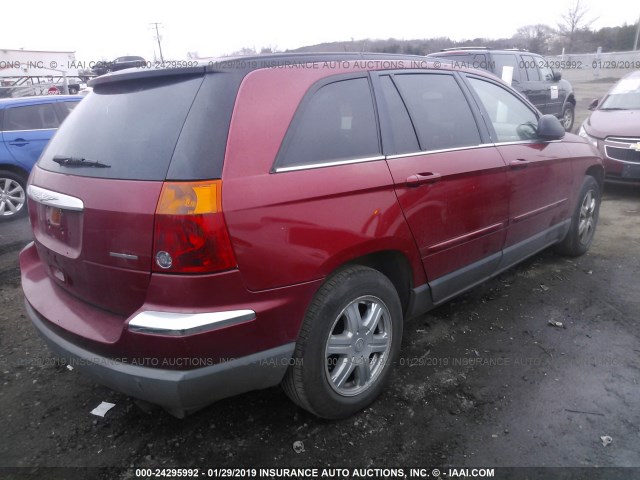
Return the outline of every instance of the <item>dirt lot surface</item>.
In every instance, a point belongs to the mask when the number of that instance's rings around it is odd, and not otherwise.
[[[129,398],[98,385],[55,362],[26,317],[22,301],[17,256],[20,248],[31,238],[26,220],[0,224],[0,478],[136,478],[136,468],[195,468],[205,477],[210,469],[229,467],[327,468],[360,469],[380,479],[374,469],[402,468],[409,479],[409,467],[425,468],[424,479],[437,467],[441,478],[456,477],[454,468],[495,468],[496,478],[506,478],[501,467],[589,467],[581,470],[507,470],[512,478],[640,478],[640,278],[640,186],[607,185],[596,239],[589,254],[572,260],[547,251],[420,318],[406,323],[401,360],[385,393],[367,410],[345,421],[321,421],[292,405],[278,387],[221,401],[181,421],[154,407],[143,411]],[[89,413],[103,401],[116,404],[102,419]],[[637,467],[623,470],[597,470],[592,467]],[[599,92],[609,86],[601,83],[593,88]],[[50,467],[87,467],[82,470]]]

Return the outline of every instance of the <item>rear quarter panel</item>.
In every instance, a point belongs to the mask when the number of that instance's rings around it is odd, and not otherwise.
[[[314,82],[328,75],[343,73],[355,70],[324,66],[320,64],[318,68],[298,69],[281,68],[254,71],[245,78],[240,88],[231,124],[223,173],[223,208],[239,267],[248,288],[255,291],[316,280],[329,274],[340,265],[360,256],[383,250],[396,250],[404,254],[414,268],[413,285],[423,284],[425,280],[419,257],[415,244],[396,199],[390,172],[384,160],[314,169],[276,173],[270,173],[283,138],[301,99]]]

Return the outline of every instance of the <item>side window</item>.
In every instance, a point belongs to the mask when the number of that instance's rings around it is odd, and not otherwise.
[[[58,107],[58,112],[61,116],[61,119],[64,120],[74,108],[78,105],[79,101],[65,101],[61,102],[57,103]]]
[[[399,74],[394,76],[394,80],[406,104],[415,127],[422,150],[435,150],[456,148],[477,145],[481,143],[480,135],[470,107],[459,86],[452,75],[434,74]]]
[[[544,81],[553,81],[553,70],[549,67],[547,62],[544,58],[540,57],[533,57],[535,62],[537,63],[539,68],[540,78]]]
[[[493,54],[493,58],[495,73],[499,78],[503,78],[503,71],[504,67],[513,67],[513,75],[512,80],[516,82],[521,82],[520,70],[517,57],[515,54]]]
[[[508,142],[532,139],[536,138],[537,122],[537,116],[527,105],[514,95],[503,88],[489,82],[473,78],[468,78],[469,82],[487,111],[497,136],[496,142]]]
[[[368,79],[360,78],[335,82],[324,86],[317,90],[296,117],[285,138],[285,142],[277,160],[277,166],[302,166],[339,160],[363,158],[380,155],[377,124]]]
[[[538,62],[532,56],[526,55],[522,55],[521,60],[527,74],[529,81],[540,81],[540,77],[538,69]]]
[[[53,104],[40,104],[38,105],[33,105],[9,108],[5,111],[4,128],[5,131],[31,130],[44,129],[51,129],[59,127],[59,122],[55,112]]]
[[[389,76],[381,76],[382,93],[389,112],[389,124],[394,144],[393,153],[397,154],[415,152],[420,150],[416,134],[407,110],[393,82]]]

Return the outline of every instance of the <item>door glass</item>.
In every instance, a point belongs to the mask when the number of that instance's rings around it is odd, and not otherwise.
[[[533,57],[526,55],[522,55],[522,62],[524,66],[528,76],[528,81],[540,81],[540,77],[538,69],[538,63]]]
[[[20,131],[27,130],[50,129],[57,128],[59,124],[54,108],[52,104],[41,104],[10,108],[6,110],[4,126],[4,131]]]
[[[508,142],[535,139],[537,127],[537,115],[514,95],[501,87],[489,82],[469,77],[469,81],[487,112],[495,130],[498,142]]]
[[[67,117],[72,110],[76,107],[79,102],[77,101],[63,101],[65,102],[60,102],[57,104],[61,107],[59,111],[63,116],[63,120]]]
[[[406,108],[397,90],[389,76],[383,76],[381,79],[382,91],[389,113],[389,124],[394,144],[392,149],[392,153],[399,154],[419,151],[420,149],[414,128]]]
[[[481,143],[481,138],[470,107],[460,88],[452,75],[434,74],[399,74],[394,76],[394,80],[406,104],[416,129],[422,150],[433,150],[450,149],[477,145]]]
[[[545,60],[541,58],[536,58],[536,60],[539,66],[539,70],[540,76],[543,81],[553,81],[553,73],[552,69],[548,66]]]

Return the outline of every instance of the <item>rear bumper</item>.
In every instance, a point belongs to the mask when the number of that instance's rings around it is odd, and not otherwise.
[[[125,359],[115,359],[98,355],[66,340],[49,327],[46,320],[25,300],[26,310],[32,322],[51,350],[74,367],[101,384],[130,396],[160,405],[174,415],[180,418],[217,400],[253,390],[271,387],[280,383],[287,369],[295,347],[295,343],[290,343],[274,348],[224,362],[188,370],[163,369],[160,363],[156,368],[126,363]]]

